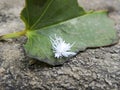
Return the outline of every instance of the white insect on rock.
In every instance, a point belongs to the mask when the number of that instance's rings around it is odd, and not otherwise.
[[[56,58],[66,57],[76,55],[76,53],[74,52],[70,52],[71,48],[74,44],[73,42],[73,44],[67,43],[60,37],[59,37],[55,35],[55,37],[54,38],[50,37],[50,40],[52,44],[53,50],[54,53]]]

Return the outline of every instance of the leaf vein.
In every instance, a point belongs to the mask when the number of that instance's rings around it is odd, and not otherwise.
[[[43,12],[36,22],[31,26],[31,31],[35,25],[36,27],[36,25],[42,18],[46,13],[48,9],[54,0],[51,0],[48,5]]]

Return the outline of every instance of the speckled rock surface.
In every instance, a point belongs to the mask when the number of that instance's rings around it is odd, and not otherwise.
[[[61,66],[56,67],[52,67],[40,62],[38,62],[33,65],[29,65],[29,60],[32,60],[25,55],[25,54],[22,46],[24,42],[24,37],[20,37],[22,38],[14,39],[10,39],[6,41],[2,42],[0,42],[0,90],[120,90],[120,43],[117,44],[113,46],[97,48],[93,49],[87,49],[86,51],[82,52],[68,62]],[[24,0],[0,0],[0,35],[21,30],[25,28],[22,22],[19,17],[19,14],[21,10],[24,5]],[[80,5],[81,5],[87,10],[101,10],[106,9],[110,11],[109,16],[109,17],[115,21],[115,28],[117,29],[118,35],[119,37],[120,35],[120,1],[118,0],[79,0]]]

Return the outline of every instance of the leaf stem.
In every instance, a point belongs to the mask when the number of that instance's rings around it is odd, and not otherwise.
[[[21,37],[19,36],[24,36],[26,34],[26,30],[23,30],[23,31],[12,33],[0,36],[0,40],[8,39],[12,38]]]

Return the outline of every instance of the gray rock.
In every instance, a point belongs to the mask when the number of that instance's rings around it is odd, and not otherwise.
[[[49,66],[43,63],[36,61],[38,63],[31,65],[29,65],[29,61],[32,60],[26,56],[23,49],[22,44],[25,42],[20,40],[25,40],[24,37],[20,37],[22,38],[15,39],[11,39],[7,41],[3,42],[0,42],[0,90],[120,90],[120,43],[117,44],[113,46],[97,48],[95,49],[89,49],[84,52],[81,52],[80,54],[73,58],[62,66],[54,67]],[[19,19],[19,14],[24,4],[24,0],[0,0],[0,35],[7,33],[18,31],[24,29],[24,27],[23,22]],[[112,19],[116,22],[115,28],[117,29],[118,35],[119,37],[120,35],[120,1],[118,0],[79,0],[80,5],[81,5],[87,10],[101,10],[106,9],[110,11],[109,15],[111,19]]]

